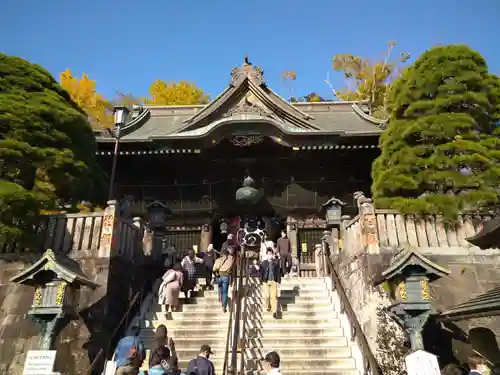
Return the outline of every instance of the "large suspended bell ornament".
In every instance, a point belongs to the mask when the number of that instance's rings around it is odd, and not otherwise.
[[[261,193],[258,189],[254,188],[254,180],[248,176],[244,180],[241,188],[239,188],[236,193],[236,202],[243,204],[250,204],[252,205],[258,203],[262,197]]]

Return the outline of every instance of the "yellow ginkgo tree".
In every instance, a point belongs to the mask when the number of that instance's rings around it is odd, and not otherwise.
[[[67,69],[60,74],[60,84],[69,94],[73,101],[79,105],[87,114],[92,127],[96,129],[108,128],[113,126],[112,105],[104,96],[96,91],[96,81],[89,79],[88,74],[82,74],[81,78],[74,77],[70,69]]]
[[[334,94],[342,100],[367,101],[371,104],[371,111],[373,116],[385,119],[388,115],[388,94],[393,80],[401,71],[400,66],[410,59],[409,54],[404,52],[400,54],[399,59],[392,59],[392,54],[396,44],[395,40],[388,43],[388,50],[384,57],[376,60],[350,54],[338,54],[333,57],[333,69],[338,72],[342,72],[346,78],[347,88],[342,90],[335,90]]]
[[[208,103],[210,96],[204,93],[205,92],[193,83],[186,81],[172,82],[168,82],[158,79],[150,87],[149,91],[151,98],[146,98],[144,103],[152,105],[179,105],[202,104]]]

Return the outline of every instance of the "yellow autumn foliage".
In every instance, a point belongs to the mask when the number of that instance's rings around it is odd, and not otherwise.
[[[74,77],[71,70],[67,69],[60,74],[60,84],[69,94],[73,101],[79,105],[87,114],[90,122],[93,128],[98,129],[113,127],[112,104],[104,98],[104,96],[96,91],[96,81],[89,79],[88,74],[82,74],[81,78]]]
[[[387,118],[388,103],[387,99],[391,84],[395,77],[401,72],[400,65],[405,63],[409,58],[409,54],[402,52],[398,60],[391,59],[391,55],[396,45],[394,41],[388,42],[388,50],[385,56],[377,60],[374,60],[350,54],[339,54],[333,57],[333,70],[344,73],[347,83],[347,88],[343,90],[337,90],[336,95],[343,100],[356,101],[366,101],[370,102],[373,116],[381,118]]]
[[[203,90],[199,88],[193,83],[186,81],[172,82],[168,82],[158,79],[151,86],[149,90],[151,97],[145,99],[145,104],[156,105],[179,105],[202,104],[208,103],[210,96],[205,94]]]

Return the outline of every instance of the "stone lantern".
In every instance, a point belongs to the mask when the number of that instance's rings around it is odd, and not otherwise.
[[[429,292],[429,283],[449,274],[450,271],[434,263],[415,250],[404,250],[396,255],[388,269],[382,273],[382,279],[375,284],[387,283],[392,297],[397,302],[385,308],[387,311],[396,322],[409,334],[412,350],[423,350],[422,330],[432,312],[431,299]]]
[[[167,218],[171,213],[170,209],[166,205],[159,201],[154,201],[146,206],[149,216],[149,228],[154,229],[159,229],[164,228],[166,224]]]
[[[325,213],[326,225],[330,228],[334,226],[338,226],[339,227],[342,221],[342,207],[346,205],[346,203],[337,198],[333,197],[322,205],[322,209]]]
[[[48,248],[40,260],[24,271],[8,280],[13,283],[30,286],[35,288],[34,298],[30,309],[26,315],[35,320],[42,327],[42,335],[40,349],[47,350],[53,349],[56,337],[63,326],[63,322],[77,317],[78,297],[78,290],[83,286],[94,289],[99,286],[82,272],[77,262],[65,256],[55,254],[52,250]]]
[[[322,242],[324,247],[328,248],[330,254],[334,254],[338,253],[339,249],[339,235],[340,229],[342,222],[342,207],[346,205],[346,203],[335,197],[333,197],[321,206],[321,210],[325,216],[326,225],[329,230],[327,234],[325,231],[323,235]]]

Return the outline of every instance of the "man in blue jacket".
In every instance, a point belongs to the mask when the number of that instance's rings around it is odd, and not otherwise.
[[[115,357],[117,371],[116,371],[115,375],[136,375],[138,374],[146,355],[144,344],[139,338],[140,327],[136,324],[132,329],[132,334],[121,339],[118,343],[116,348],[114,357]]]
[[[186,370],[187,375],[215,375],[214,365],[209,359],[210,355],[213,354],[210,345],[202,345],[199,353],[197,357],[191,360],[188,365],[187,372]]]

